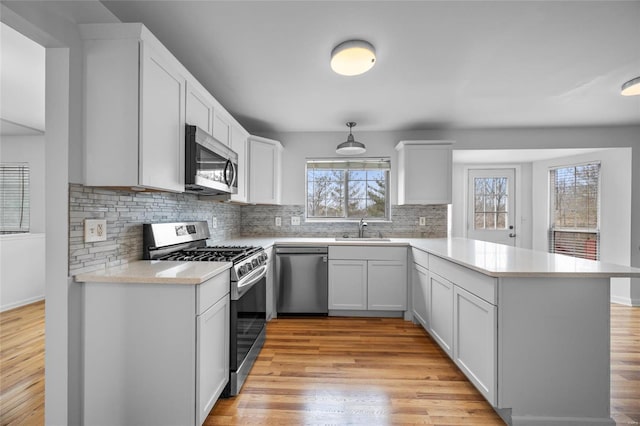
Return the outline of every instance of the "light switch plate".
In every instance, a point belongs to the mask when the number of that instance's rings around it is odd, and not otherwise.
[[[425,226],[426,224],[426,218],[424,217],[419,217],[419,225],[421,226]]]
[[[212,228],[217,228],[217,219],[216,217],[212,217]]]
[[[296,216],[292,216],[291,219],[291,225],[295,226],[300,225],[300,217]]]
[[[275,226],[281,226],[282,224],[281,217],[275,217]]]
[[[85,219],[84,224],[84,238],[85,242],[91,242],[106,241],[107,237],[107,221],[104,219]]]

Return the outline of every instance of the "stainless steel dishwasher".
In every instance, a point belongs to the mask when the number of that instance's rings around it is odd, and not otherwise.
[[[328,247],[295,247],[276,247],[276,290],[277,300],[276,304],[277,314],[305,314],[324,315],[328,314]]]

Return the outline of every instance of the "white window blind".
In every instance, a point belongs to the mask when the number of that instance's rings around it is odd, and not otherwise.
[[[388,184],[389,180],[390,162],[388,158],[377,159],[360,158],[347,160],[339,159],[307,159],[307,171],[306,175],[307,191],[307,218],[312,219],[348,220],[366,217],[372,219],[388,220],[390,210]]]
[[[0,233],[4,234],[11,233],[29,232],[29,168],[27,163],[0,163]]]
[[[596,260],[600,258],[599,214],[600,208],[600,163],[595,163],[567,166],[550,169],[550,215],[549,252]]]

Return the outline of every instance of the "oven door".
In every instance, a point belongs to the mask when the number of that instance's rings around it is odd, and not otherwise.
[[[263,333],[266,322],[266,276],[263,275],[258,281],[247,289],[237,300],[231,300],[231,306],[230,325],[231,329],[230,338],[230,371],[238,371],[246,359],[254,344]]]

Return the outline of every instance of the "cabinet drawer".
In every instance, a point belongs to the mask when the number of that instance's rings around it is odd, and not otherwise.
[[[492,304],[497,305],[496,288],[496,279],[453,263],[433,255],[429,255],[429,270],[436,273],[452,282],[456,285],[479,297]]]
[[[197,315],[201,314],[223,297],[230,292],[230,271],[226,270],[196,287],[196,299]]]
[[[407,247],[375,247],[359,245],[348,246],[344,246],[329,246],[329,259],[339,259],[354,260],[358,259],[365,260],[391,260],[406,261],[407,255]]]
[[[421,266],[426,269],[429,269],[429,254],[419,249],[413,248],[412,249],[413,262]]]

